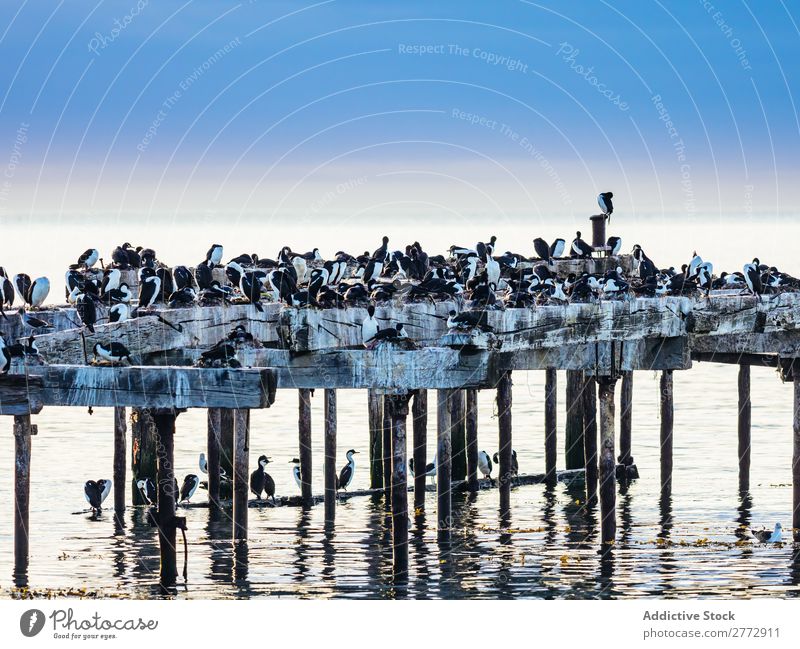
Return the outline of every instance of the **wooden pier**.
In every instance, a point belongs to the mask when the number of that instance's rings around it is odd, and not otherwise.
[[[447,540],[452,530],[451,494],[455,482],[477,491],[477,390],[495,390],[498,417],[499,463],[496,484],[501,512],[511,508],[513,428],[512,384],[515,371],[544,371],[545,381],[541,447],[547,470],[542,479],[552,485],[557,479],[558,416],[555,396],[559,370],[567,372],[568,409],[563,415],[568,468],[585,471],[587,509],[599,505],[602,545],[612,545],[616,537],[616,480],[635,478],[634,451],[633,382],[636,370],[660,371],[661,481],[663,494],[670,495],[674,445],[683,441],[673,430],[673,382],[696,361],[736,364],[739,372],[739,484],[748,488],[750,463],[750,364],[774,366],[794,385],[793,457],[786,460],[793,468],[792,528],[796,539],[800,534],[800,371],[800,293],[789,291],[759,297],[728,290],[702,295],[593,301],[485,311],[492,332],[448,329],[448,312],[465,310],[463,299],[406,302],[399,298],[375,305],[375,315],[384,324],[404,323],[409,337],[365,347],[360,327],[368,312],[361,305],[338,309],[300,308],[265,301],[262,311],[250,304],[151,308],[122,323],[99,323],[89,332],[72,306],[49,307],[35,312],[53,327],[35,337],[39,355],[13,359],[9,373],[0,377],[0,414],[14,417],[15,459],[15,574],[21,583],[27,571],[29,544],[37,539],[28,519],[32,441],[38,430],[32,418],[47,406],[114,407],[114,511],[125,510],[127,410],[135,411],[130,437],[139,441],[147,425],[155,435],[155,473],[148,474],[148,461],[133,462],[133,478],[151,477],[159,488],[154,518],[161,543],[161,581],[173,585],[178,574],[175,552],[176,529],[185,528],[185,519],[177,516],[172,454],[176,417],[187,408],[208,409],[208,495],[211,506],[224,506],[218,468],[227,464],[232,481],[233,541],[248,541],[249,409],[269,408],[279,391],[298,391],[298,442],[303,504],[312,506],[311,474],[323,470],[325,525],[335,526],[337,486],[337,390],[366,389],[370,425],[361,448],[368,449],[371,489],[383,489],[391,512],[395,578],[404,579],[408,569],[408,486],[413,486],[413,510],[427,507],[425,480],[428,399],[436,402],[436,502],[439,539]],[[223,341],[236,325],[242,325],[253,339],[234,343],[237,364],[230,367],[197,367],[201,355]],[[324,393],[324,457],[317,463],[311,453],[311,389]],[[130,351],[131,365],[91,364],[85,350],[115,341]],[[0,326],[6,342],[26,339],[30,331],[12,308]],[[604,259],[555,261],[556,273],[574,272]],[[407,471],[410,457],[418,468],[412,481]],[[141,504],[134,487],[132,505]],[[617,263],[630,268],[628,256]]]

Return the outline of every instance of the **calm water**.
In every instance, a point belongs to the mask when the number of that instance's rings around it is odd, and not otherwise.
[[[436,544],[435,494],[427,494],[427,514],[411,525],[409,591],[397,594],[392,588],[388,521],[380,499],[354,498],[338,506],[335,534],[324,535],[322,506],[307,511],[292,507],[251,509],[249,547],[233,551],[229,519],[212,520],[208,509],[188,508],[189,580],[179,597],[214,598],[269,596],[369,598],[408,597],[796,597],[800,592],[800,559],[790,543],[779,547],[737,543],[740,523],[756,526],[791,525],[791,385],[782,385],[773,370],[753,368],[753,442],[751,492],[738,493],[736,446],[736,367],[696,364],[692,371],[675,373],[675,462],[672,502],[660,502],[658,464],[658,376],[650,372],[637,372],[634,388],[634,452],[641,478],[618,496],[619,543],[609,558],[599,559],[597,517],[582,510],[582,486],[525,486],[512,490],[511,520],[500,521],[497,490],[481,491],[473,501],[456,496],[454,538],[448,548]],[[129,508],[119,529],[108,510],[97,520],[74,512],[84,509],[83,481],[112,475],[112,412],[49,408],[35,418],[40,434],[33,438],[30,587],[38,591],[85,588],[104,596],[148,597],[157,593],[158,551],[156,532],[145,523],[143,510]],[[297,494],[288,461],[297,454],[297,394],[280,390],[273,409],[252,413],[251,458],[265,452],[274,459],[270,467],[279,494]],[[543,472],[543,375],[519,372],[514,375],[514,443],[523,473]],[[748,238],[745,224],[720,246],[711,227],[693,239],[681,234],[680,253],[656,261],[677,265],[695,247],[705,256],[738,267],[755,253],[796,273],[792,259],[771,240],[774,227]],[[53,255],[33,260],[22,250],[9,251],[1,263],[11,271],[62,277],[61,269],[89,244],[87,230],[69,235],[65,230],[41,229]],[[366,393],[339,391],[339,465],[348,447],[361,450],[353,488],[368,487]],[[12,501],[13,439],[10,419],[0,439],[0,500],[6,503],[6,515],[0,518],[0,590],[7,597],[12,589]],[[197,471],[197,457],[206,442],[205,413],[197,410],[178,417],[175,456],[178,476]],[[490,390],[480,394],[479,447],[493,454],[497,447],[497,424]],[[191,234],[191,258],[178,255],[189,243],[170,240],[169,231],[161,242],[125,237],[175,251],[174,264],[201,258],[214,235]],[[322,394],[313,399],[314,492],[322,493]],[[635,238],[643,243],[649,230],[656,252],[664,256],[679,245],[657,226],[648,230],[639,223]],[[562,446],[564,374],[559,374],[559,432]],[[109,247],[116,237],[92,231],[92,245]],[[277,250],[282,240],[270,234],[269,243],[254,249]],[[530,240],[527,229],[506,235],[512,241]],[[431,410],[428,454],[433,455],[433,414]],[[367,237],[355,230],[353,236],[366,246]],[[434,243],[450,238],[434,232]],[[484,236],[466,233],[466,242]],[[504,246],[499,247],[523,250],[524,244]]]

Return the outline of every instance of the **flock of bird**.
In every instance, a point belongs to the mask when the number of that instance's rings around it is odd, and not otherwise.
[[[89,249],[66,271],[66,298],[75,308],[81,325],[92,333],[97,322],[119,322],[142,316],[154,316],[173,328],[153,307],[180,307],[245,302],[262,311],[264,301],[275,301],[287,306],[325,308],[367,307],[368,313],[362,324],[363,342],[369,347],[383,340],[407,337],[401,322],[392,327],[380,327],[374,313],[374,305],[397,299],[407,302],[460,298],[463,307],[461,312],[451,311],[447,322],[451,329],[489,328],[484,314],[489,310],[669,295],[709,294],[714,289],[738,290],[755,295],[800,289],[800,280],[755,259],[739,272],[715,274],[713,264],[695,253],[680,269],[658,267],[639,244],[632,248],[632,272],[626,275],[620,265],[599,275],[586,272],[559,277],[553,263],[559,258],[590,258],[595,251],[578,233],[568,246],[563,238],[549,243],[541,238],[533,239],[534,257],[508,251],[496,255],[496,236],[470,247],[451,245],[448,256],[427,254],[418,241],[392,252],[387,236],[375,251],[356,256],[340,251],[326,261],[317,248],[300,255],[284,245],[275,260],[242,253],[223,265],[223,247],[215,243],[193,269],[180,265],[170,268],[159,261],[154,250],[124,244],[113,251],[111,266],[103,266],[97,249]],[[33,280],[22,272],[11,279],[0,266],[0,315],[6,319],[17,294],[24,305],[16,311],[30,334],[10,345],[0,336],[0,372],[8,372],[12,358],[38,354],[34,335],[52,329],[52,324],[30,312],[42,307],[50,292],[50,281],[45,276]],[[94,357],[109,362],[131,361],[129,351],[119,342],[96,343],[92,350]],[[122,270],[138,271],[138,300],[134,300],[132,290],[123,280]],[[610,236],[605,251],[615,257],[621,252],[621,238]],[[225,283],[221,282],[215,268],[224,268]]]

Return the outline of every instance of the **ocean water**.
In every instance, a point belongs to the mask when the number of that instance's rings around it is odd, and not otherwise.
[[[634,382],[633,453],[641,477],[617,494],[618,543],[606,557],[599,553],[598,512],[584,509],[582,485],[522,486],[512,489],[510,519],[501,519],[497,489],[454,498],[454,531],[449,545],[436,543],[436,494],[427,493],[425,515],[412,517],[408,586],[396,589],[391,580],[390,524],[380,497],[354,497],[338,505],[334,532],[325,534],[322,506],[249,509],[250,540],[245,548],[233,548],[229,512],[216,516],[204,508],[183,508],[188,521],[188,582],[178,581],[177,598],[295,597],[366,598],[488,598],[797,597],[800,593],[800,553],[791,543],[767,546],[750,542],[746,527],[791,526],[792,387],[767,368],[752,368],[752,463],[750,492],[739,493],[737,465],[737,367],[696,363],[692,370],[675,373],[674,469],[672,499],[661,500],[659,470],[658,374],[638,371]],[[83,481],[112,476],[113,416],[110,410],[48,408],[34,418],[40,432],[32,441],[30,588],[40,594],[81,591],[103,597],[152,597],[158,595],[158,541],[141,508],[127,508],[120,526],[109,509],[95,520],[84,511]],[[797,226],[774,223],[759,229],[744,221],[725,230],[723,244],[714,225],[670,234],[659,225],[633,224],[621,234],[631,244],[638,241],[660,265],[680,265],[695,249],[721,269],[736,269],[755,255],[788,271],[800,272],[800,263],[775,240],[775,231],[796,233]],[[203,257],[209,243],[220,240],[232,255],[252,248],[266,257],[286,241],[300,251],[325,242],[323,253],[376,247],[382,232],[356,226],[316,235],[316,243],[294,230],[255,227],[257,238],[224,237],[202,223],[182,239],[170,224],[159,230],[158,241],[144,239],[146,227],[122,235],[131,242],[154,246],[168,263],[191,263]],[[105,250],[122,241],[114,229],[69,228],[63,223],[33,226],[20,222],[9,227],[37,235],[35,251],[24,244],[6,249],[0,263],[10,271],[55,277],[53,293],[60,297],[63,268],[89,245]],[[298,493],[288,463],[297,453],[297,392],[280,390],[273,408],[251,413],[251,459],[267,453],[279,495]],[[544,471],[544,376],[538,372],[515,372],[513,392],[514,444],[523,474]],[[13,441],[11,418],[5,418],[6,434],[0,435],[0,501],[6,502],[6,514],[0,517],[0,597],[13,596]],[[339,465],[348,447],[360,450],[353,489],[368,488],[366,392],[340,390],[338,417]],[[197,459],[206,442],[205,411],[190,411],[179,416],[175,441],[176,474],[197,473]],[[492,235],[460,227],[458,241],[441,228],[418,238],[398,228],[385,232],[398,241],[418,239],[431,251]],[[479,393],[479,448],[495,453],[498,435],[492,390]],[[314,493],[322,493],[322,393],[313,398]],[[525,243],[542,232],[523,224],[498,225],[499,248],[523,251]],[[563,468],[564,374],[559,372],[559,468]],[[428,455],[434,453],[435,399],[430,399]],[[206,493],[199,489],[193,500],[201,501]]]

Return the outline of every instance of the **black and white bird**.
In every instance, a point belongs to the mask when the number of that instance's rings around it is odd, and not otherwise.
[[[119,288],[121,281],[121,271],[115,268],[107,268],[104,272],[100,288],[102,296],[105,296],[109,293]]]
[[[96,249],[87,249],[78,259],[77,266],[82,266],[87,270],[92,267],[96,264],[99,258],[99,251]]]
[[[751,530],[754,536],[760,543],[777,543],[781,542],[782,536],[782,526],[780,522],[776,523],[773,531],[771,532],[765,529],[759,530]]]
[[[367,309],[367,317],[362,322],[361,326],[362,338],[362,342],[366,345],[368,341],[374,339],[379,330],[379,326],[375,317],[375,309],[374,305],[369,305]]]
[[[437,471],[437,460],[435,455],[433,461],[426,464],[425,471],[425,476],[435,478]],[[414,459],[412,457],[409,461],[409,468],[411,476],[414,477],[416,476],[414,463]]]
[[[755,295],[759,295],[763,293],[763,285],[761,279],[760,262],[758,258],[754,258],[752,263],[745,264],[743,268],[743,273],[745,282],[751,294]]]
[[[605,192],[599,194],[597,198],[598,205],[603,213],[608,216],[610,222],[611,215],[613,212],[613,202],[612,204],[613,192]]]
[[[355,469],[355,462],[352,456],[358,452],[353,449],[351,449],[346,452],[347,462],[340,472],[337,484],[337,489],[342,489],[346,490],[353,480]]]
[[[200,471],[204,474],[208,474],[208,463],[206,458],[205,453],[201,452],[199,455],[199,467]]]
[[[178,502],[181,503],[185,501],[188,502],[194,494],[200,483],[199,477],[195,474],[187,474],[184,479],[183,483],[180,490],[180,494]]]
[[[6,273],[4,268],[0,266],[0,314],[3,318],[8,319],[4,312],[4,308],[11,307],[14,301],[14,288]]]
[[[146,505],[152,505],[156,503],[157,499],[157,491],[155,485],[149,477],[137,480],[137,488]]]
[[[52,329],[53,325],[47,321],[27,313],[24,308],[19,308],[17,313],[24,324],[32,329]]]
[[[511,473],[512,477],[517,477],[519,473],[519,467],[517,455],[516,450],[512,448]],[[496,452],[493,457],[494,462],[499,468],[499,452]]]
[[[85,497],[90,506],[95,513],[99,513],[102,509],[103,493],[103,487],[94,480],[87,480],[84,486],[84,491]]]
[[[293,465],[292,470],[292,474],[295,481],[298,487],[302,490],[301,465],[299,458],[293,458],[289,463]]]
[[[77,313],[81,321],[88,330],[92,333],[95,331],[94,326],[97,320],[97,312],[94,300],[89,296],[83,293],[79,293],[76,297],[75,304]]]
[[[269,499],[270,496],[275,504],[275,484],[273,479],[265,470],[266,465],[271,461],[266,455],[261,455],[258,459],[258,468],[251,473],[250,480],[250,489],[260,501],[262,492],[264,492]]]
[[[617,256],[619,253],[621,248],[622,242],[621,238],[617,236],[613,236],[608,238],[606,246],[610,249],[609,254],[612,256]]]
[[[151,269],[142,269],[151,271],[147,273],[140,274],[139,308],[149,308],[157,301],[161,292],[161,279],[153,273]]]
[[[99,357],[112,363],[119,363],[126,359],[129,364],[133,364],[131,359],[129,350],[121,343],[117,342],[113,342],[106,344],[100,343],[96,343],[93,348],[93,353],[95,357]]]
[[[478,454],[478,468],[483,477],[491,480],[492,464],[491,459],[489,455],[486,451],[481,450]]]
[[[581,258],[590,258],[594,249],[581,238],[581,231],[576,232],[576,237],[571,244],[571,256]]]
[[[550,246],[550,258],[558,258],[562,257],[565,250],[566,244],[564,239],[560,238],[556,238]]]
[[[488,324],[487,310],[464,311],[460,315],[454,310],[450,310],[448,314],[447,325],[449,330],[464,330],[479,329],[485,332],[490,332],[494,331],[493,327]]]
[[[112,306],[109,310],[109,319],[110,323],[123,322],[130,318],[130,308],[128,304],[124,303],[119,303]]]
[[[223,246],[219,244],[212,244],[206,255],[206,262],[208,263],[208,267],[211,268],[220,264],[222,259],[223,253]]]
[[[4,339],[0,334],[0,374],[6,374],[10,371],[12,355],[6,344]]]
[[[111,492],[112,482],[110,479],[97,479],[97,484],[100,489],[101,493],[101,504],[103,503]]]

